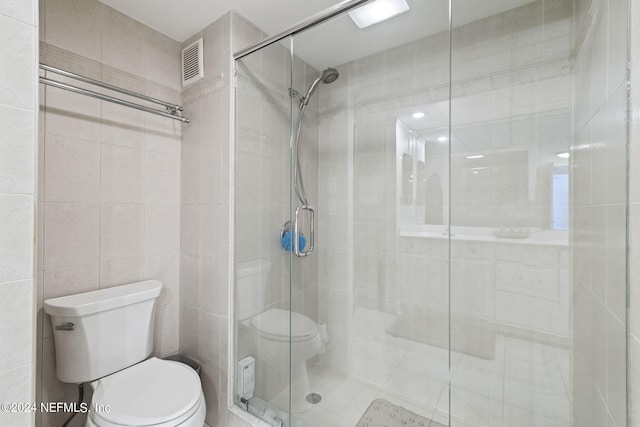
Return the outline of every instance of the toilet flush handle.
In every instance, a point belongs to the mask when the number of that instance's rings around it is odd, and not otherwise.
[[[68,331],[73,331],[74,329],[74,324],[70,322],[67,322],[60,325],[55,326],[56,331],[57,330]]]

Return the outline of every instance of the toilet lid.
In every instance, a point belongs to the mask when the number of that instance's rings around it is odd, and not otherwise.
[[[301,341],[312,338],[318,333],[317,326],[315,322],[303,314],[274,308],[266,311],[252,318],[251,325],[264,337],[280,340],[288,340],[290,336],[292,341]]]
[[[98,405],[109,405],[109,411],[95,411],[93,414],[113,424],[143,426],[159,424],[179,417],[192,408],[198,403],[201,391],[201,384],[198,376],[193,369],[181,363],[152,358],[138,364],[101,379],[95,383],[91,409]]]

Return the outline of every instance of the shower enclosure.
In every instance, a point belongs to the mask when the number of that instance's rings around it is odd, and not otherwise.
[[[234,398],[238,405],[273,425],[324,427],[365,425],[384,406],[403,419],[439,426],[626,426],[626,290],[627,2],[552,0],[527,1],[420,0],[406,2],[410,10],[361,30],[347,12],[235,55],[235,359]],[[244,370],[255,361],[255,387]]]

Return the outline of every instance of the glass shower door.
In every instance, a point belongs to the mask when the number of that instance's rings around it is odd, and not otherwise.
[[[256,387],[248,409],[268,422],[301,427],[352,427],[375,417],[380,409],[433,426],[602,426],[598,414],[610,417],[610,425],[624,425],[625,385],[625,148],[626,90],[624,75],[615,67],[596,73],[613,54],[595,42],[623,34],[614,27],[595,23],[622,15],[624,1],[587,20],[571,1],[497,1],[409,0],[410,11],[360,30],[346,13],[237,61],[236,104],[236,352],[238,360],[255,358]]]
[[[413,2],[410,12],[360,31],[346,14],[293,37],[293,91],[304,97],[317,78],[321,79],[309,100],[299,140],[300,165],[308,198],[315,211],[315,247],[312,255],[292,258],[292,316],[303,316],[317,325],[320,343],[299,336],[292,318],[292,362],[304,360],[305,369],[292,369],[292,380],[305,387],[292,386],[292,419],[300,425],[315,427],[360,425],[382,408],[397,411],[399,420],[429,423],[434,420],[448,426],[448,410],[436,411],[449,390],[448,257],[448,117],[449,41],[448,0]],[[340,77],[328,83],[321,78],[334,68]],[[292,209],[300,203],[294,192]],[[352,37],[341,37],[348,28]],[[294,130],[297,115],[294,101]]]
[[[569,153],[572,136],[572,2],[528,2],[470,23],[463,22],[467,4],[461,0],[452,0],[451,153],[451,389],[449,405],[452,426],[571,426],[571,355],[572,343],[569,268]]]
[[[283,248],[281,236],[291,222],[290,165],[291,160],[290,139],[292,101],[288,91],[291,86],[291,53],[285,42],[266,47],[236,61],[235,98],[236,107],[235,148],[235,295],[236,369],[235,400],[237,404],[265,421],[288,423],[289,418],[291,299],[291,253]],[[243,372],[248,372],[245,385]]]

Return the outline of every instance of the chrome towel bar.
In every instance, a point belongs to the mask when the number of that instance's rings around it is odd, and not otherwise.
[[[44,64],[40,64],[40,69],[64,76],[70,78],[117,92],[149,102],[161,105],[165,107],[165,111],[138,104],[111,96],[102,94],[91,90],[81,88],[44,77],[39,77],[40,83],[54,87],[66,90],[83,95],[88,96],[154,114],[180,121],[187,124],[191,121],[186,117],[180,116],[179,112],[185,111],[182,106],[167,102],[105,83],[80,75],[49,66]]]

